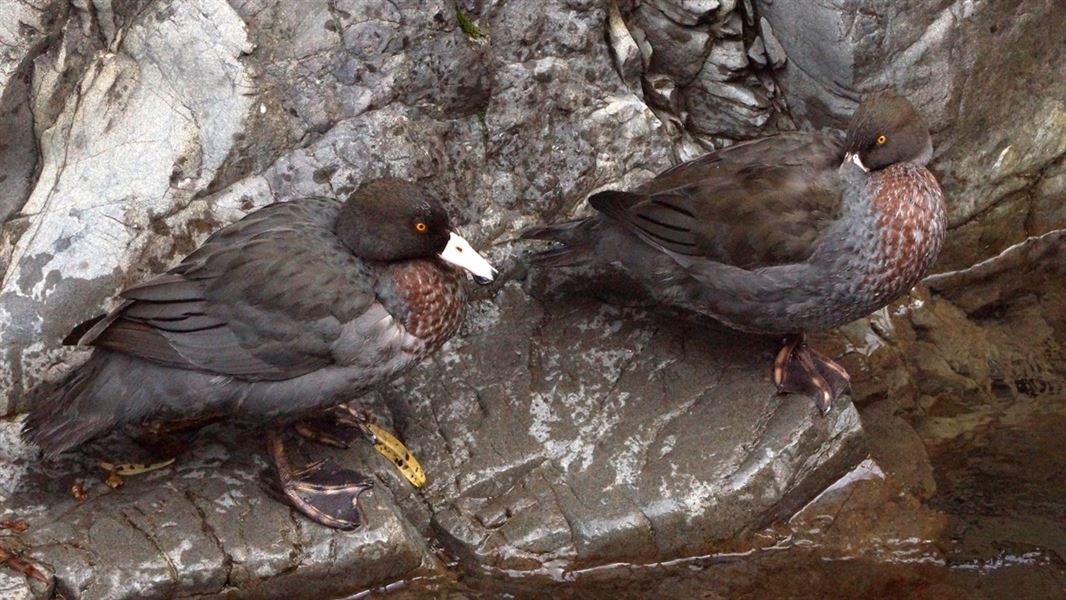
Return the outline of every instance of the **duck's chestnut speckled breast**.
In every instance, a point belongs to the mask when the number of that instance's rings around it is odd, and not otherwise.
[[[933,175],[923,167],[908,163],[902,163],[887,168],[872,177],[871,209],[876,217],[876,229],[879,235],[879,256],[874,268],[866,272],[865,286],[874,296],[873,303],[882,304],[907,291],[925,275],[939,254],[945,234],[946,221],[944,197],[940,187]]]
[[[383,299],[389,312],[405,327],[407,331],[421,342],[420,347],[406,350],[422,355],[434,352],[457,331],[465,317],[466,295],[462,272],[436,259],[406,261],[388,266],[389,293]]]

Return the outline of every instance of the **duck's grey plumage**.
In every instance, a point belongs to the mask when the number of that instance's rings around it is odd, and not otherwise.
[[[213,234],[203,245],[167,273],[122,291],[123,303],[80,336],[80,343],[97,348],[91,358],[56,392],[39,400],[32,408],[24,429],[27,438],[53,456],[121,423],[146,419],[189,418],[201,415],[226,414],[262,420],[303,413],[344,401],[403,372],[439,346],[458,327],[464,305],[458,272],[434,257],[389,263],[363,260],[351,254],[333,230],[343,203],[331,198],[306,198],[268,206]],[[434,335],[420,338],[411,333],[393,304],[405,297],[393,276],[397,269],[413,266],[432,274],[438,281],[451,282],[448,293],[458,294]]]
[[[533,257],[533,262],[553,266],[583,263],[621,265],[661,301],[681,305],[710,315],[738,329],[767,333],[824,330],[866,314],[912,286],[938,255],[944,232],[944,202],[939,186],[923,165],[905,161],[868,174],[848,161],[844,165],[846,138],[834,133],[788,132],[739,143],[669,169],[632,191],[606,191],[592,195],[588,201],[600,214],[581,221],[531,228],[522,237],[560,242],[562,246]],[[921,242],[906,250],[883,244],[883,234],[894,231],[917,237]],[[883,196],[896,198],[891,208],[876,200]],[[907,262],[907,270],[893,267],[898,259]],[[921,131],[925,137],[910,145],[922,146],[929,133]],[[871,120],[861,115],[864,128]]]

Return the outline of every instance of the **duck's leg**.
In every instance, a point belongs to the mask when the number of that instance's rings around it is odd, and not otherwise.
[[[174,419],[162,421],[151,421],[139,424],[131,427],[130,435],[139,444],[157,457],[164,460],[174,458],[188,450],[190,440],[204,427],[223,419],[225,415],[204,415],[199,417],[183,419]]]
[[[808,347],[804,334],[795,334],[787,337],[775,360],[773,375],[774,382],[781,393],[795,393],[813,396],[817,407],[823,415],[828,413],[833,402],[850,389],[850,377],[844,368],[823,354]]]
[[[358,496],[364,491],[373,487],[372,481],[354,471],[341,468],[327,458],[295,470],[286,456],[282,429],[276,428],[270,431],[268,439],[271,456],[275,465],[282,494],[295,508],[314,521],[328,527],[344,530],[356,529],[362,522],[361,512],[358,506]]]
[[[348,405],[340,405],[329,410],[324,416],[303,420],[295,424],[294,428],[296,432],[305,438],[315,442],[340,448],[348,448],[354,440],[361,437],[369,442],[415,487],[422,487],[426,480],[425,473],[418,461],[402,442],[386,430],[374,424],[369,413],[355,409]]]

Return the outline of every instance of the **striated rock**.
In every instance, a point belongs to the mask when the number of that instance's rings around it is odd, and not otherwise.
[[[33,117],[28,103],[33,60],[45,42],[50,29],[54,27],[62,9],[59,2],[52,0],[14,0],[0,5],[0,97],[0,224],[18,210],[32,188],[38,157],[33,130]]]
[[[784,49],[774,34],[772,27],[764,16],[759,22],[760,36],[770,66],[776,69],[780,68],[784,65],[787,58]]]
[[[736,73],[742,71],[747,68],[749,64],[747,54],[744,49],[742,40],[736,39],[726,39],[716,42],[706,61],[718,68],[723,80],[736,77]]]
[[[569,566],[657,560],[703,553],[707,548],[791,515],[864,457],[856,411],[846,402],[822,419],[805,399],[777,396],[765,373],[776,347],[772,340],[741,337],[706,323],[608,306],[589,297],[529,294],[515,281],[478,303],[465,335],[449,343],[439,356],[403,380],[365,400],[384,425],[398,432],[428,471],[428,485],[418,493],[366,443],[343,452],[301,444],[307,462],[327,456],[377,478],[379,486],[361,498],[368,526],[355,532],[335,532],[307,521],[267,496],[268,467],[249,431],[217,425],[204,430],[174,465],[127,479],[119,490],[105,486],[97,460],[138,460],[141,451],[116,434],[48,466],[34,465],[21,491],[6,503],[4,517],[26,520],[31,528],[16,540],[26,557],[55,574],[57,588],[70,598],[159,598],[234,592],[267,598],[300,596],[332,597],[439,568],[425,538],[434,538],[467,566],[531,574]],[[72,483],[81,480],[88,498],[80,502],[69,495]]]
[[[738,82],[719,81],[717,68],[712,65],[708,65],[687,92],[686,99],[689,116],[688,126],[698,133],[723,135],[733,139],[748,137],[757,133],[773,117],[773,108],[765,92],[757,87]]]
[[[659,74],[650,74],[645,79],[645,92],[647,100],[652,104],[660,108],[666,109],[676,114],[681,111],[680,98],[676,85],[673,79],[665,75]]]
[[[616,69],[629,89],[641,95],[640,77],[644,67],[643,55],[639,46],[628,29],[616,3],[612,1],[608,7],[607,32]]]
[[[35,466],[21,492],[6,503],[5,514],[26,521],[31,527],[16,539],[26,559],[54,574],[57,590],[67,598],[165,598],[238,592],[259,598],[339,597],[379,583],[389,582],[432,562],[426,543],[401,516],[387,487],[380,487],[362,496],[362,506],[368,525],[355,532],[340,532],[309,523],[264,493],[267,465],[254,443],[237,441],[248,433],[233,429],[211,428],[199,435],[191,452],[182,455],[174,465],[126,479],[121,488],[110,489],[96,461],[139,456],[136,449],[114,436],[48,467]],[[365,444],[345,454],[349,464],[368,471],[381,459]],[[79,502],[69,490],[76,481],[82,484],[86,497]],[[0,536],[0,545],[16,541],[12,536]]]
[[[650,4],[654,6],[676,23],[687,26],[693,26],[704,21],[716,11],[727,13],[732,10],[731,6],[723,6],[721,0],[651,0]],[[725,5],[731,4],[730,0],[726,0]]]
[[[116,272],[124,267],[128,256],[150,243],[149,226],[153,217],[166,214],[208,186],[228,153],[250,103],[246,93],[251,84],[237,59],[241,52],[250,51],[242,21],[220,0],[202,0],[149,10],[126,30],[121,53],[98,56],[53,125],[42,133],[40,175],[18,218],[27,222],[12,252],[0,293],[0,337],[5,359],[0,365],[0,389],[17,393],[25,388],[24,372],[32,382],[44,365],[64,355],[54,347],[74,323],[83,317],[86,297],[99,302],[114,293]],[[173,86],[172,81],[195,76],[198,86]]]
[[[668,19],[666,15],[649,4],[642,4],[633,15],[634,23],[642,30],[653,50],[649,67],[649,71],[668,75],[676,80],[679,84],[684,85],[694,78],[699,71],[709,51],[713,40],[708,32],[699,28],[684,27]]]
[[[750,59],[761,67],[766,67],[768,64],[768,58],[766,54],[766,48],[761,36],[759,36],[752,42],[747,51],[747,54]]]

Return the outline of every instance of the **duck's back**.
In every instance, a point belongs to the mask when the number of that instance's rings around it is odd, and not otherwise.
[[[685,256],[699,257],[747,269],[806,261],[831,223],[841,215],[841,184],[836,171],[843,157],[840,138],[830,134],[790,132],[743,142],[673,167],[631,192],[604,192],[590,197],[590,203],[602,213],[651,245]]]

